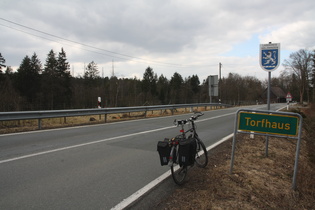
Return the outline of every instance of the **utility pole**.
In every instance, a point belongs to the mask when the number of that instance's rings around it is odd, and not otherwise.
[[[218,84],[219,92],[219,103],[221,103],[221,96],[222,98],[221,93],[221,69],[222,65],[220,61],[219,66],[219,86]]]
[[[111,76],[114,77],[115,76],[114,69],[114,61],[112,59],[112,72]]]

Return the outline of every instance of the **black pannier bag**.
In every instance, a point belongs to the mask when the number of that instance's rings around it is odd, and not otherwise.
[[[196,141],[194,138],[191,138],[187,139],[183,139],[179,141],[179,162],[180,166],[189,166],[194,164],[196,152],[196,145],[197,147]]]
[[[166,165],[168,164],[171,150],[171,147],[170,147],[168,139],[163,140],[165,141],[159,141],[157,145],[157,150],[159,154],[160,158],[161,165],[164,166],[162,165]]]

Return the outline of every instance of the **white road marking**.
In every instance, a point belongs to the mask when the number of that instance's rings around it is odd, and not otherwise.
[[[36,133],[47,132],[62,130],[75,129],[79,129],[87,127],[105,126],[113,125],[117,124],[126,123],[131,123],[142,120],[151,120],[165,118],[174,117],[172,116],[165,116],[163,117],[153,118],[139,119],[135,119],[127,121],[123,121],[113,122],[106,124],[101,124],[103,123],[97,124],[85,125],[69,127],[60,128],[48,129],[44,130],[46,129],[40,130],[30,131],[15,133],[1,134],[0,137],[3,136],[19,135],[28,134]]]
[[[23,159],[36,156],[43,155],[51,153],[65,150],[95,144],[122,138],[138,135],[154,132],[168,129],[173,128],[175,127],[173,126],[169,126],[167,127],[161,128],[148,131],[139,132],[137,133],[119,136],[100,140],[87,143],[70,146],[56,149],[37,153],[22,156],[14,158],[4,160],[0,161],[0,164],[10,162],[17,160]],[[148,184],[125,199],[121,202],[112,208],[112,210],[116,210],[125,208],[129,205],[134,202],[154,187],[167,178],[171,175],[171,171],[169,170],[163,174],[159,177]],[[232,137],[234,133],[231,134],[223,138],[214,144],[208,147],[207,148],[208,151],[214,148]],[[203,119],[198,120],[197,122],[200,122],[214,119],[230,115],[234,115],[236,113],[232,113],[226,114],[214,117]],[[37,132],[43,132],[41,131],[34,131]],[[9,135],[15,135],[13,134],[6,134]],[[71,129],[69,128],[63,128],[66,129]],[[276,110],[279,111],[280,109]],[[118,122],[121,123],[123,122]],[[94,125],[97,126],[99,125]],[[86,126],[81,126],[84,127]]]
[[[14,161],[32,157],[43,155],[55,152],[71,149],[85,146],[104,142],[127,137],[139,135],[158,131],[174,128],[174,126],[170,126],[162,128],[161,128],[148,131],[139,132],[137,133],[119,136],[100,140],[87,143],[70,146],[56,149],[37,153],[22,156],[14,158],[4,160],[0,161],[0,164]],[[138,199],[154,187],[167,178],[171,175],[171,171],[169,170],[163,174],[159,177],[152,181],[148,184],[125,199],[114,207],[111,209],[115,210],[118,209],[122,209],[126,207]],[[225,141],[230,138],[233,134],[230,134],[222,139],[216,143],[212,145],[207,148],[208,151]],[[210,120],[226,116],[236,114],[234,113],[228,113],[230,114],[226,114],[214,117],[203,119],[198,120],[197,122],[201,122],[203,121]]]
[[[128,137],[145,134],[155,132],[172,128],[174,128],[174,126],[167,126],[169,127],[165,127],[157,129],[146,131],[119,136],[105,139],[95,141],[81,144],[74,145],[72,146],[64,147],[56,149],[40,152],[22,156],[17,157],[9,159],[1,160],[0,159],[0,164],[14,161],[32,157],[43,155],[56,152],[62,151],[75,148],[81,147],[89,145],[96,144],[100,143],[114,140],[122,138]],[[229,113],[231,114],[226,114],[214,117],[198,120],[198,122],[215,119],[221,117],[227,116],[235,113]]]
[[[163,174],[159,177],[148,184],[122,201],[112,208],[111,210],[120,210],[125,208],[134,202],[142,196],[147,192],[171,175],[171,170],[169,170]],[[208,147],[207,146],[207,151],[208,151],[214,148],[224,142],[233,137],[234,133],[229,134],[231,135],[226,136],[214,144]],[[230,115],[236,113],[229,113],[231,114],[227,114],[211,118],[198,120],[198,122],[204,121],[206,120],[218,118],[224,116]],[[276,111],[283,109],[281,108]]]
[[[159,177],[148,184],[125,199],[121,202],[112,208],[110,209],[113,210],[120,210],[125,208],[134,202],[154,187],[167,178],[171,175],[171,171],[169,170],[163,174]],[[207,148],[208,151],[214,148],[220,144],[233,137],[233,133],[223,138],[214,144],[208,147]]]
[[[85,146],[95,144],[113,140],[127,137],[139,135],[149,133],[163,130],[168,129],[173,127],[174,126],[171,126],[167,127],[156,129],[153,130],[140,132],[126,135],[119,136],[105,139],[95,141],[81,144],[74,145],[72,146],[64,147],[56,149],[31,154],[18,157],[9,159],[3,160],[0,161],[0,164],[13,161],[27,158],[36,156],[43,155],[55,152],[71,149]]]

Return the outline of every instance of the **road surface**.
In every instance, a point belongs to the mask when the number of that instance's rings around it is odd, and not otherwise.
[[[169,167],[161,167],[156,149],[157,142],[165,137],[172,137],[179,134],[179,129],[172,124],[175,119],[185,119],[193,114],[171,116],[87,126],[29,132],[14,134],[0,135],[0,209],[106,209],[110,209],[131,195],[168,171]],[[199,136],[208,147],[233,132],[235,114],[239,107],[219,110],[207,111],[196,122]],[[285,105],[281,104],[272,104],[271,109],[276,110]],[[265,109],[266,105],[246,107],[253,108]]]

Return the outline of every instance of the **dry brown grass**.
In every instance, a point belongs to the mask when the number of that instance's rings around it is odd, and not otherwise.
[[[209,153],[210,162],[206,169],[202,169],[195,167],[188,171],[188,180],[183,186],[177,187],[175,191],[172,195],[155,206],[151,209],[260,209],[315,209],[315,163],[310,157],[310,153],[314,153],[315,149],[314,142],[315,140],[314,135],[310,136],[308,132],[304,132],[300,150],[299,167],[297,178],[297,191],[291,190],[294,167],[296,144],[297,140],[269,137],[269,154],[267,158],[265,155],[265,141],[266,137],[260,136],[250,139],[248,134],[238,134],[233,173],[229,174],[232,144],[231,140],[220,145]],[[311,130],[315,131],[315,127],[313,123]],[[311,149],[309,142],[313,142]],[[315,118],[313,117],[311,122],[314,122]],[[314,108],[312,113],[315,113]]]
[[[210,154],[210,164],[206,169],[202,169],[195,167],[190,170],[188,180],[183,186],[177,188],[174,193],[166,200],[160,202],[154,209],[315,209],[315,193],[314,166],[308,162],[306,142],[302,142],[297,181],[297,191],[291,190],[295,155],[295,140],[289,140],[281,138],[269,138],[269,156],[265,158],[264,143],[265,137],[260,137],[256,136],[255,139],[251,139],[247,136],[243,136],[241,141],[237,142],[237,147],[235,157],[235,163],[233,173],[229,175],[231,146],[231,141],[225,143],[219,146]]]
[[[41,123],[42,129],[46,129],[75,126],[96,124],[105,123],[105,115],[93,115],[89,116],[84,116],[61,118],[56,118],[42,119]],[[17,120],[15,121],[0,121],[0,134],[38,130],[38,120]],[[156,111],[148,111],[145,116],[145,112],[138,112],[115,114],[108,114],[106,117],[106,123],[121,121],[127,120],[140,119],[146,117],[155,117],[173,115],[171,110],[158,110]],[[173,111],[173,114],[175,115],[192,112],[189,108],[183,108],[179,109]],[[192,111],[204,111],[206,109],[203,107],[199,107],[198,109]],[[209,106],[207,109],[209,110]]]

